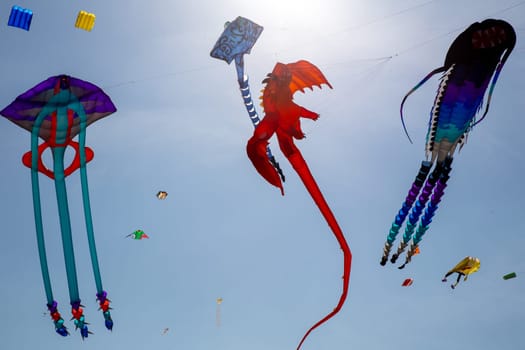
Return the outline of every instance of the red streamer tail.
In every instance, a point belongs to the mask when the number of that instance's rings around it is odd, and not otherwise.
[[[287,157],[304,184],[311,196],[318,207],[339,243],[344,256],[343,290],[337,305],[332,311],[319,321],[312,326],[305,334],[298,345],[297,350],[301,348],[302,344],[312,331],[327,321],[338,313],[342,307],[347,297],[350,276],[352,255],[343,233],[337,222],[335,217],[323,196],[304,159],[295,145],[291,142],[286,145],[293,148],[288,151],[293,150],[290,155],[286,153]],[[281,143],[281,148],[284,153],[283,145]]]

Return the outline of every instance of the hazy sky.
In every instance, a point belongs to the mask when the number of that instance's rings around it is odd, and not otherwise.
[[[523,80],[525,69],[525,0],[447,0],[308,0],[222,1],[196,0],[188,2],[148,0],[37,1],[21,0],[15,4],[34,10],[30,32],[2,25],[0,109],[47,77],[63,73],[91,82],[103,88],[117,106],[118,112],[89,126],[86,142],[96,156],[88,166],[89,188],[102,279],[113,305],[114,331],[107,331],[95,300],[96,292],[86,238],[78,171],[67,179],[80,293],[92,334],[83,342],[69,317],[69,302],[54,186],[50,178],[40,177],[46,244],[53,290],[72,336],[61,338],[48,315],[38,257],[32,203],[30,172],[20,161],[30,146],[30,133],[0,117],[1,170],[0,208],[3,239],[0,247],[2,316],[0,320],[0,349],[73,349],[294,350],[306,330],[336,306],[342,287],[343,258],[337,242],[301,182],[272,139],[271,146],[286,175],[285,197],[258,175],[246,155],[246,143],[253,131],[238,89],[234,67],[208,56],[226,22],[243,15],[265,28],[245,62],[253,94],[258,97],[262,80],[277,62],[290,63],[304,58],[317,65],[333,86],[296,95],[296,102],[322,115],[318,121],[303,121],[306,139],[296,142],[341,226],[353,253],[349,297],[340,313],[311,334],[302,347],[306,350],[363,349],[440,350],[444,349],[509,350],[524,348],[525,280],[523,202],[525,86]],[[499,79],[487,118],[472,131],[466,145],[455,158],[448,188],[421,246],[421,252],[405,270],[378,265],[386,235],[424,157],[424,145],[429,114],[439,80],[436,76],[410,97],[405,105],[405,119],[414,144],[404,136],[399,116],[400,99],[427,73],[443,64],[446,51],[456,36],[473,22],[488,18],[504,19],[513,25],[519,39]],[[480,258],[482,268],[454,290],[441,281],[443,274],[468,254]],[[96,13],[96,25],[91,33],[74,28],[78,10]],[[143,229],[151,239],[138,241],[123,238],[136,229]],[[0,18],[7,25],[11,3],[0,6]],[[216,326],[216,301],[221,296],[221,327]],[[159,189],[170,193],[164,202],[154,197]],[[514,270],[519,277],[505,282],[501,276]],[[406,277],[415,279],[412,287],[400,287]]]

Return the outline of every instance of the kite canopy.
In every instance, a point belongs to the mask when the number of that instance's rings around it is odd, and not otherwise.
[[[86,127],[97,120],[107,116],[116,111],[116,108],[108,95],[105,94],[100,88],[93,84],[82,80],[65,75],[57,75],[49,78],[19,96],[9,105],[4,110],[0,111],[0,114],[19,126],[31,132],[32,132],[34,123],[41,112],[45,108],[53,112],[61,108],[76,109],[70,108],[79,102],[82,106],[86,116]],[[52,137],[54,128],[51,113],[45,117],[38,131],[38,136],[47,141]],[[80,131],[81,117],[76,113],[74,113],[69,138],[74,138]],[[62,90],[68,90],[68,95],[61,98],[56,98],[58,92],[62,92]]]
[[[158,199],[163,200],[167,197],[168,193],[165,191],[159,191],[156,196],[157,196]]]
[[[249,52],[262,32],[263,31],[263,27],[243,17],[239,16],[234,21],[227,24],[223,32],[210,53],[211,56],[226,61],[229,65],[233,59],[241,58],[243,54],[251,53]]]
[[[465,280],[468,275],[473,273],[479,270],[480,266],[480,261],[479,259],[475,257],[467,256],[449,271],[448,270],[447,275],[449,275],[456,272],[465,275]]]

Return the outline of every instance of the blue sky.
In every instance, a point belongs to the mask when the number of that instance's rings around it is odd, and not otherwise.
[[[0,321],[1,349],[228,349],[295,349],[305,330],[335,307],[341,291],[342,255],[335,239],[295,173],[272,140],[271,145],[287,176],[284,198],[254,171],[244,148],[253,131],[237,88],[235,68],[208,56],[225,23],[241,15],[265,27],[245,63],[254,96],[262,88],[261,81],[277,62],[290,63],[304,58],[317,65],[334,87],[296,95],[296,102],[322,115],[318,122],[303,121],[307,138],[297,143],[346,236],[353,254],[349,296],[341,312],[310,335],[302,349],[514,349],[523,347],[525,277],[523,205],[523,130],[525,51],[525,1],[437,0],[212,1],[196,0],[189,3],[158,1],[20,1],[15,4],[34,10],[30,32],[0,25],[2,82],[0,106],[7,106],[14,98],[48,77],[63,73],[95,83],[108,93],[119,111],[87,128],[87,143],[96,153],[88,168],[91,201],[102,279],[113,305],[114,331],[106,331],[95,300],[95,288],[85,233],[78,172],[67,178],[80,292],[93,335],[83,342],[77,332],[64,339],[54,333],[52,321],[44,314],[46,303],[38,259],[32,205],[30,172],[19,160],[30,147],[30,133],[0,117],[2,179],[0,207],[4,236],[0,248],[2,317]],[[437,76],[412,95],[405,105],[406,120],[414,145],[405,138],[399,118],[399,105],[404,94],[432,69],[441,66],[450,43],[468,24],[492,17],[509,21],[517,31],[517,44],[497,83],[488,117],[471,132],[467,144],[455,158],[451,178],[439,210],[421,246],[422,251],[405,270],[378,265],[386,235],[423,158],[427,121],[438,83]],[[69,327],[69,303],[53,181],[40,177],[47,248],[54,293]],[[481,259],[481,269],[455,290],[440,281],[445,272],[468,254]],[[73,28],[79,9],[97,14],[95,28],[90,33]],[[126,240],[124,236],[140,228],[152,238],[142,241]],[[217,296],[223,298],[220,328],[215,321]],[[0,7],[0,18],[7,24],[11,3]],[[154,197],[159,189],[170,193],[164,202]],[[517,279],[502,281],[502,275],[516,270]],[[409,288],[399,286],[407,276],[415,280]]]

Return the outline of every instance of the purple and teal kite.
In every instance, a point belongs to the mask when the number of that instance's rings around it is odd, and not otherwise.
[[[495,84],[503,67],[515,45],[516,35],[512,25],[502,20],[488,19],[481,22],[474,23],[456,38],[449,49],[443,66],[432,71],[404,97],[400,108],[402,124],[408,136],[404,122],[402,110],[407,97],[437,73],[443,73],[436,97],[430,115],[429,126],[426,139],[426,156],[403,204],[390,228],[383,250],[383,254],[380,264],[385,266],[393,244],[408,215],[408,219],[402,239],[397,250],[390,259],[393,264],[410,243],[405,262],[400,269],[410,262],[431,222],[440,202],[449,178],[453,156],[457,147],[461,148],[467,140],[467,135],[487,114]],[[488,92],[485,110],[481,118],[476,120],[477,114],[481,108],[488,87]]]
[[[117,111],[111,100],[99,87],[88,82],[65,75],[59,75],[47,79],[16,98],[13,102],[0,112],[0,114],[31,133],[31,150],[23,156],[23,163],[31,169],[31,174],[34,212],[39,256],[47,301],[47,306],[57,333],[66,337],[69,333],[59,312],[52,291],[48,268],[44,238],[38,172],[43,174],[54,180],[57,200],[70,300],[75,327],[80,330],[82,338],[87,337],[89,333],[79,295],[65,178],[79,168],[80,173],[84,214],[91,260],[97,291],[96,296],[104,317],[106,329],[112,330],[113,325],[107,293],[103,290],[96,249],[90,205],[87,177],[86,165],[93,157],[93,151],[85,146],[86,130],[88,125]],[[49,169],[43,164],[42,155],[47,148],[51,149],[53,160],[53,169]],[[64,155],[67,147],[72,147],[75,151],[75,156],[71,164],[65,169],[64,162]],[[45,141],[39,145],[39,137]],[[72,140],[78,135],[78,142]]]

